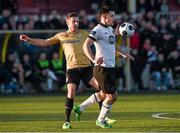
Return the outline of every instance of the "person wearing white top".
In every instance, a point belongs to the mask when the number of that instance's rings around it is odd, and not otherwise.
[[[81,112],[91,104],[100,99],[102,98],[98,97],[98,93],[103,93],[105,96],[104,100],[103,100],[101,109],[97,120],[96,121],[96,125],[101,127],[104,128],[110,128],[113,126],[108,122],[106,121],[107,115],[108,113],[111,109],[114,102],[116,101],[117,97],[116,89],[115,84],[115,56],[116,52],[125,58],[134,59],[131,55],[121,52],[116,46],[115,35],[112,27],[114,23],[114,18],[115,14],[114,10],[107,6],[106,6],[100,9],[100,24],[97,25],[90,33],[88,37],[85,41],[83,47],[86,56],[95,64],[94,69],[94,76],[97,80],[99,85],[99,89],[102,91],[92,95],[79,106]],[[96,49],[96,53],[94,57],[90,47],[94,44]],[[116,34],[119,34],[117,29],[119,28],[117,26],[116,30]],[[75,113],[77,113],[76,107],[75,109]]]

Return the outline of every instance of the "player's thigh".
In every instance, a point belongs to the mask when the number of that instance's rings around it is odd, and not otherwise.
[[[86,86],[88,88],[90,88],[93,84],[94,86],[92,87],[97,87],[97,81],[96,83],[94,78],[93,80],[93,71],[91,66],[83,68],[81,70],[81,78],[83,82]],[[88,83],[92,82],[91,83],[91,84]]]
[[[80,81],[80,74],[78,69],[74,68],[75,69],[68,69],[66,72],[66,84],[73,84],[77,87],[75,88],[78,88]]]
[[[116,92],[115,81],[116,81],[115,74],[115,69],[113,68],[107,68],[99,66],[95,66],[94,69],[94,75],[98,82],[99,86],[103,93],[108,94],[112,94]]]

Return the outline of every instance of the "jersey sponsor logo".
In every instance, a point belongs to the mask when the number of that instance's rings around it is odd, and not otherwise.
[[[112,36],[109,36],[108,40],[110,44],[114,44],[115,42],[115,37],[111,35]]]
[[[76,44],[81,42],[81,40],[64,40],[66,41],[61,41],[62,43],[71,44]]]
[[[77,36],[73,35],[74,36],[70,35],[69,36],[68,35],[69,39],[62,40],[61,43],[72,44],[77,44],[81,42],[82,38],[82,34],[80,33],[78,34],[75,35]],[[72,39],[75,38],[77,39]],[[71,38],[71,39],[70,40],[70,38]]]

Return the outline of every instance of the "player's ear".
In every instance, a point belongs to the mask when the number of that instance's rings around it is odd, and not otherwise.
[[[67,17],[66,21],[66,25],[70,24],[69,23],[69,19]]]
[[[104,14],[101,16],[105,19],[108,17],[106,16],[108,15]]]
[[[104,19],[108,19],[108,14],[104,14]]]

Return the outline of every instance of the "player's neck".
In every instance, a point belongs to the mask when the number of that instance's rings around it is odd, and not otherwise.
[[[77,30],[73,30],[73,31],[69,29],[67,32],[70,33],[74,33],[78,31],[78,28]]]
[[[100,22],[100,25],[106,28],[109,26],[104,23]]]

